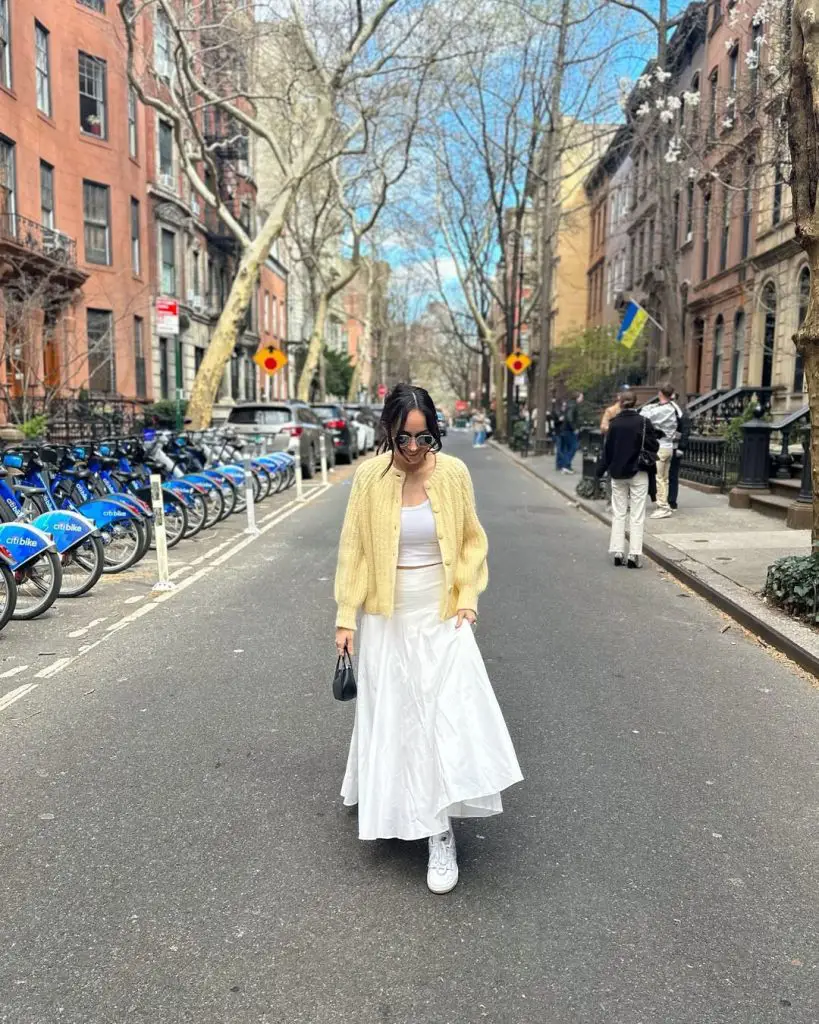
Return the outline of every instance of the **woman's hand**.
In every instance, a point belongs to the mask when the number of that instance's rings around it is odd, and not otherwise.
[[[341,656],[345,649],[351,657],[354,655],[354,645],[355,631],[349,629],[337,628],[335,636],[335,642],[338,655]]]
[[[459,609],[457,612],[457,616],[456,629],[460,629],[464,621],[468,622],[471,625],[475,625],[477,619],[477,615],[473,610],[467,609]]]

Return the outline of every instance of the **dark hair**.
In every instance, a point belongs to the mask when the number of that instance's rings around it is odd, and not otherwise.
[[[630,391],[621,392],[619,403],[621,409],[632,409],[636,407],[637,397],[635,393]]]
[[[674,389],[671,384],[666,382],[661,384],[659,390],[662,395],[667,398],[671,399],[674,393]]]
[[[421,387],[400,383],[395,386],[386,399],[381,417],[381,422],[384,437],[379,448],[380,453],[392,453],[391,466],[395,455],[395,438],[405,423],[410,412],[417,410],[423,414],[427,429],[436,441],[429,451],[436,452],[441,450],[442,444],[436,409],[429,393]]]

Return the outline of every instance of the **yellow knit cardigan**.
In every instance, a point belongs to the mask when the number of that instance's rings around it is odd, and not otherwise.
[[[335,597],[338,607],[336,626],[355,630],[357,610],[363,606],[365,612],[389,617],[393,614],[400,531],[400,515],[405,474],[394,466],[389,469],[390,455],[384,454],[363,464],[355,474],[341,536],[335,585]],[[467,468],[461,460],[439,453],[435,469],[425,483],[437,529],[445,576],[440,605],[441,619],[451,618],[460,609],[477,610],[478,596],[486,587],[488,581],[486,536],[477,516],[471,479]]]

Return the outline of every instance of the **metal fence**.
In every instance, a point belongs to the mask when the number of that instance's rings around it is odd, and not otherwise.
[[[681,479],[726,490],[736,485],[739,479],[742,441],[731,438],[693,435],[689,439],[680,469]]]
[[[6,422],[17,425],[43,414],[46,418],[46,438],[54,443],[65,444],[75,441],[95,439],[108,436],[119,436],[141,432],[145,424],[145,406],[139,402],[113,397],[54,398],[49,400],[44,397],[23,399],[7,395],[0,395],[0,401],[5,406]]]

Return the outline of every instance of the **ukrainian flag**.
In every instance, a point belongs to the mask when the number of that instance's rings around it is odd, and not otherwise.
[[[617,336],[616,341],[627,349],[631,349],[639,337],[648,318],[646,311],[636,302],[630,301],[627,306]]]

